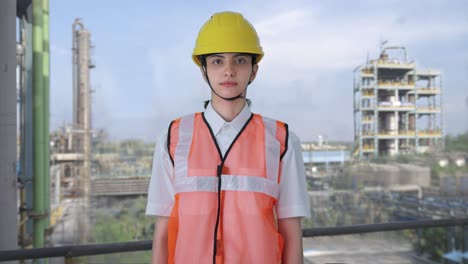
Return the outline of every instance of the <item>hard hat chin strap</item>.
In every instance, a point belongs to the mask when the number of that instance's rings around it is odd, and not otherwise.
[[[247,90],[248,86],[248,84],[245,88],[239,95],[232,97],[224,97],[218,94],[213,88],[210,81],[207,73],[207,69],[205,65],[202,65],[204,74],[209,86],[213,93],[222,99],[228,101],[233,101],[235,100],[244,98],[245,100],[245,96],[243,96],[244,92]],[[250,82],[249,83],[250,85]]]

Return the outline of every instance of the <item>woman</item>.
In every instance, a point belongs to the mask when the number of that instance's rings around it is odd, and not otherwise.
[[[200,68],[204,78],[211,90],[211,100],[207,103],[205,111],[182,117],[171,122],[168,131],[157,141],[153,165],[153,172],[149,188],[147,214],[158,216],[153,243],[153,263],[303,263],[301,218],[310,216],[303,163],[299,140],[289,129],[285,123],[251,113],[246,95],[248,85],[254,81],[264,54],[255,29],[240,13],[222,12],[213,15],[204,25],[199,32],[192,58]]]

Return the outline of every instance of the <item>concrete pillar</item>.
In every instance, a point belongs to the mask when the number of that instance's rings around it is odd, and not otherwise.
[[[0,250],[14,249],[18,249],[17,230],[18,232],[17,215],[18,208],[17,203],[17,198],[16,157],[16,145],[17,141],[16,126],[16,69],[17,65],[16,56],[16,0],[2,0],[0,3],[0,147],[0,208],[1,212],[0,223]]]

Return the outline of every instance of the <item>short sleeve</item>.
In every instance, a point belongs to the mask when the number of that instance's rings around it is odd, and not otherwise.
[[[305,171],[301,147],[299,139],[293,132],[289,131],[288,144],[288,148],[282,160],[282,166],[279,196],[276,208],[278,218],[305,217],[310,218],[310,211],[309,200],[305,175]]]
[[[167,129],[165,132],[161,133],[156,142],[154,154],[153,158],[152,173],[148,189],[146,213],[147,215],[170,216],[174,202],[173,171],[173,166],[167,150]]]

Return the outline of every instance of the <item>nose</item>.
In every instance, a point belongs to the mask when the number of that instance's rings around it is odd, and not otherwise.
[[[228,77],[228,76],[231,77],[235,76],[235,70],[234,63],[232,62],[227,62],[226,64],[225,62],[225,67],[224,72],[225,70],[225,76]]]

